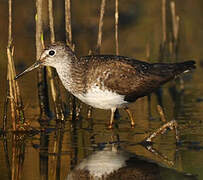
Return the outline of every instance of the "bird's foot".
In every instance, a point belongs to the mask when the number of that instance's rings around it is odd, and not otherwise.
[[[132,129],[135,128],[135,123],[132,123],[131,121],[131,127]]]
[[[113,129],[113,124],[108,124],[108,129]]]

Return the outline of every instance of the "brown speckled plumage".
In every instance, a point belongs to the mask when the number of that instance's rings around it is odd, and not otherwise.
[[[47,47],[43,52],[39,60],[34,63],[34,64],[19,75],[16,78],[36,68],[41,65],[47,66],[51,66],[55,68],[62,82],[66,89],[82,101],[87,104],[100,109],[111,109],[112,112],[110,124],[113,122],[113,115],[116,108],[126,107],[128,103],[133,102],[138,98],[146,95],[157,89],[163,84],[184,72],[195,68],[195,61],[187,61],[179,63],[156,63],[152,64],[126,57],[111,55],[98,55],[86,56],[78,58],[75,54],[69,47],[62,43],[56,43]],[[131,125],[135,125],[132,119],[131,120]]]
[[[168,81],[172,79],[186,70],[189,70],[195,68],[195,61],[188,61],[180,63],[158,63],[152,64],[145,62],[122,56],[108,55],[97,55],[85,56],[77,58],[74,53],[69,47],[62,43],[56,43],[48,46],[44,51],[57,48],[57,51],[60,51],[60,58],[58,58],[58,62],[61,59],[65,59],[69,56],[70,75],[73,80],[70,85],[70,89],[75,93],[86,93],[88,89],[95,85],[102,89],[107,89],[111,91],[115,92],[121,95],[125,95],[125,100],[132,102],[138,98],[146,95],[150,93],[158,88],[163,84]],[[66,65],[61,62],[61,66],[66,66]],[[66,73],[63,77],[65,82]]]
[[[131,102],[136,100],[138,98],[146,95],[150,93],[158,88],[163,84],[181,73],[186,70],[194,69],[194,61],[189,61],[181,63],[168,64],[164,63],[160,63],[150,64],[146,62],[140,61],[126,57],[121,56],[107,55],[93,55],[91,56],[86,56],[80,57],[77,61],[77,63],[73,63],[73,76],[78,76],[78,84],[80,84],[79,89],[84,92],[89,88],[95,84],[101,88],[104,88],[122,95],[126,95],[126,100]]]

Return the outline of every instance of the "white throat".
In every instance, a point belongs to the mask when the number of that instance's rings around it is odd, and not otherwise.
[[[66,65],[65,63],[62,67],[61,65],[55,66],[57,72],[59,77],[62,82],[62,83],[66,89],[70,92],[72,92],[71,89],[71,84],[73,83],[71,75],[70,66],[67,62]]]

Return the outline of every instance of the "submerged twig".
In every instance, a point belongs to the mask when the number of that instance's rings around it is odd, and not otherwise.
[[[7,111],[8,113],[8,102],[9,104],[8,97],[8,93],[9,95],[8,89],[8,85],[7,88],[7,93],[6,98],[4,104],[3,120],[3,130],[5,133],[7,125],[8,116],[6,115],[8,115]]]
[[[49,150],[49,140],[50,142],[49,133],[48,135],[45,131],[41,131],[40,134],[40,140],[39,157],[39,164],[40,178],[41,176],[43,180],[46,180],[50,179],[48,177],[48,162],[49,158],[48,154]]]
[[[17,180],[22,178],[22,169],[24,161],[25,149],[25,145],[23,140],[18,138],[16,134],[13,134],[12,141],[12,172],[11,170],[12,175],[10,176],[12,176],[12,180]]]
[[[172,130],[173,129],[175,129],[176,137],[176,139],[177,143],[179,140],[177,128],[177,122],[174,120],[170,120],[172,121],[168,122],[162,126],[156,131],[153,133],[147,138],[146,139],[145,141],[150,142],[151,142],[153,138],[154,138],[159,134],[164,133],[167,129],[168,128]]]
[[[64,133],[65,124],[60,123],[60,127],[57,129],[54,140],[53,144],[54,144],[53,148],[53,152],[54,156],[51,157],[50,160],[51,161],[50,166],[51,164],[50,169],[50,174],[49,172],[50,177],[55,177],[57,180],[57,177],[60,177],[60,172],[61,168],[60,170],[61,164],[61,155],[63,143]]]
[[[4,133],[3,138],[3,145],[5,156],[6,165],[8,169],[8,176],[10,180],[11,178],[11,166],[9,158],[9,154],[8,147],[7,137],[6,133]]]
[[[178,132],[177,128],[178,126],[176,121],[174,120],[171,121],[166,123],[162,126],[156,131],[149,136],[149,137],[145,139],[147,142],[151,142],[153,138],[155,138],[157,135],[162,133],[163,135],[166,132],[167,128],[172,129],[170,130],[175,129],[175,132],[176,142],[179,142]],[[159,105],[157,105],[157,109],[162,121],[162,122],[166,122],[166,120],[164,112],[161,106]]]
[[[160,152],[151,146],[146,146],[145,148],[157,157],[158,157],[162,160],[166,162],[169,166],[174,166],[174,162],[172,160],[168,160],[170,159],[165,155]]]

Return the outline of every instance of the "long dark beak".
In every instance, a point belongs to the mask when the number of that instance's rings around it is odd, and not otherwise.
[[[37,61],[32,65],[24,71],[16,76],[14,79],[16,80],[17,79],[23,75],[33,70],[34,69],[38,68],[42,62],[42,61],[39,60]]]

